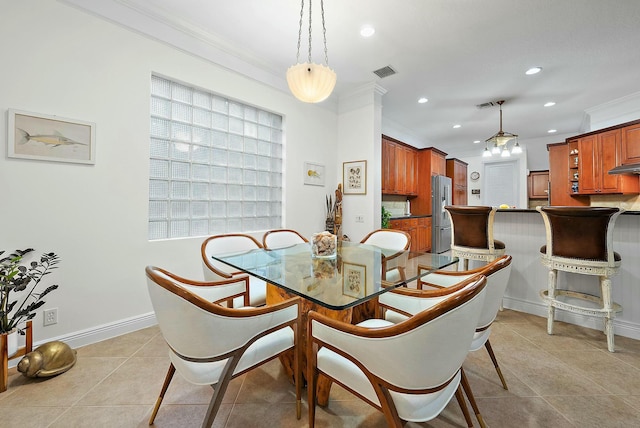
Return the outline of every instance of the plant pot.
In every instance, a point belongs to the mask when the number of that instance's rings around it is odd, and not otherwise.
[[[18,333],[17,329],[15,329],[8,333],[4,333],[2,334],[7,336],[7,355],[9,359],[18,352]]]

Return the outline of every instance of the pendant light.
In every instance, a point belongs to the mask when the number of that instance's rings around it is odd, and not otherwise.
[[[518,135],[503,131],[502,122],[502,104],[506,101],[502,100],[496,102],[500,108],[500,127],[498,132],[489,138],[485,140],[485,149],[483,152],[483,157],[489,157],[493,154],[498,154],[502,157],[508,157],[512,154],[518,154],[523,152],[517,140]],[[508,148],[508,142],[512,140],[515,139],[515,144],[510,152]],[[492,145],[492,151],[488,149],[489,145]]]
[[[320,1],[321,5],[321,13],[324,42],[325,65],[313,63],[311,55],[312,46],[312,1],[309,0],[308,59],[306,63],[300,63],[300,50],[302,30],[302,25],[304,9],[304,0],[301,0],[301,6],[296,61],[297,63],[289,68],[286,73],[287,82],[290,90],[296,98],[304,102],[313,103],[317,103],[323,101],[329,97],[335,86],[337,78],[336,73],[328,67],[328,58],[326,40],[326,30],[325,25],[323,0]]]

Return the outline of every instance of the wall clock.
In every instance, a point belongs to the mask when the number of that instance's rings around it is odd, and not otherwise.
[[[471,180],[475,181],[479,179],[480,175],[479,172],[475,171],[472,171],[470,175]]]

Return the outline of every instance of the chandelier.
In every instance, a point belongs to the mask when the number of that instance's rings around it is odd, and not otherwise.
[[[499,154],[503,157],[508,157],[512,154],[517,154],[522,153],[522,149],[519,144],[517,139],[518,135],[503,131],[502,124],[502,104],[506,101],[501,100],[496,102],[500,108],[500,127],[498,132],[489,138],[485,140],[485,148],[483,152],[483,157],[490,157],[494,154]],[[515,143],[510,152],[507,144],[510,140],[514,139]],[[491,146],[491,151],[488,147]]]
[[[309,0],[308,55],[308,61],[305,63],[300,63],[300,51],[302,28],[304,5],[304,0],[301,0],[301,6],[296,61],[296,65],[290,66],[286,73],[286,77],[289,88],[295,97],[304,102],[313,103],[317,103],[323,101],[329,97],[335,86],[337,77],[335,72],[328,67],[328,60],[326,40],[326,30],[325,25],[323,0],[320,1],[321,5],[321,13],[324,42],[325,65],[313,63],[311,55],[312,35],[312,1]]]

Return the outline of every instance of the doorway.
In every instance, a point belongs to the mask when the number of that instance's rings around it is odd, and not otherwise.
[[[513,161],[486,163],[484,165],[484,176],[482,204],[486,206],[493,206],[498,207],[503,204],[507,204],[510,207],[519,206],[519,185],[518,172],[519,170],[518,161]]]

